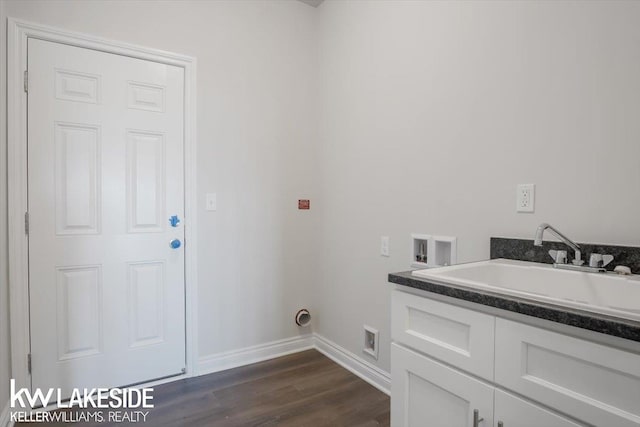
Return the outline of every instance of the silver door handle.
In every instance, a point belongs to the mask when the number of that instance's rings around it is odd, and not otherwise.
[[[473,416],[473,427],[479,427],[479,423],[485,419],[481,418],[480,418],[478,409],[474,409]]]

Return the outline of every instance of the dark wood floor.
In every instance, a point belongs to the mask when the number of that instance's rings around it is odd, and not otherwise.
[[[155,387],[153,395],[155,408],[151,409],[144,425],[153,426],[202,426],[221,427],[244,426],[287,426],[304,427],[343,426],[347,427],[390,426],[390,404],[389,397],[324,356],[314,349],[280,358],[200,377],[186,379]],[[98,426],[113,425],[120,426],[127,423],[112,424],[103,423]]]

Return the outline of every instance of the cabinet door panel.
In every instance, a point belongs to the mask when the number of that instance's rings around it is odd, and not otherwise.
[[[590,424],[609,427],[640,427],[640,355],[624,351],[542,329],[498,318],[496,324],[496,383]]]
[[[512,395],[497,389],[495,392],[495,420],[497,427],[501,421],[503,427],[585,427],[585,425],[577,423]]]
[[[492,381],[494,374],[494,331],[495,317],[464,308],[395,290],[392,295],[392,337],[395,341],[485,379]]]
[[[391,425],[395,427],[468,427],[473,425],[473,412],[476,408],[484,420],[480,422],[479,427],[493,426],[493,387],[429,358],[396,344],[392,344],[392,382]]]

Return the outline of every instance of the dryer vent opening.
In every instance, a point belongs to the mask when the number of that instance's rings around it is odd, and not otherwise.
[[[305,327],[309,325],[311,320],[311,316],[308,310],[306,309],[301,309],[296,313],[295,317],[295,321],[298,326]]]

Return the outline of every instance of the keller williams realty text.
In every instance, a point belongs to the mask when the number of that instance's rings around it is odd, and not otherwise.
[[[106,413],[100,412],[30,412],[22,411],[12,412],[10,418],[11,422],[16,423],[75,423],[84,422],[101,423],[105,422],[114,423],[131,423],[146,422],[149,411],[128,411],[112,410]]]

